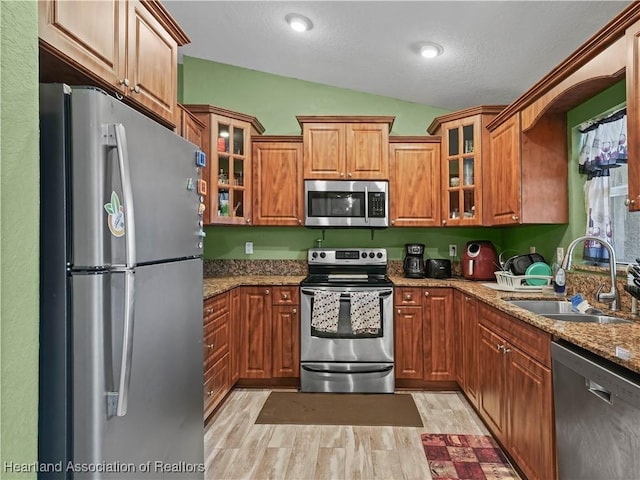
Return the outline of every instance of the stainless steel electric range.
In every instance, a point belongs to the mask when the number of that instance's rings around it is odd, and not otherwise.
[[[363,248],[315,248],[308,251],[309,274],[301,283],[301,392],[377,393],[394,393],[393,290],[393,284],[387,276],[387,254],[385,249]]]

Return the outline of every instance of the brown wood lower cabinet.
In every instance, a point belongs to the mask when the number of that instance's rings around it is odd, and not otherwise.
[[[478,328],[477,306],[478,302],[475,298],[469,296],[458,291],[454,291],[454,295],[455,315],[454,340],[456,380],[472,404],[477,408],[478,368],[478,358],[477,354],[479,333]]]
[[[395,322],[394,328],[396,383],[397,387],[455,387],[455,363],[453,335],[453,291],[449,288],[397,287],[394,294]]]
[[[297,286],[277,286],[273,287],[242,287],[241,307],[241,353],[239,377],[243,385],[253,385],[270,384],[257,381],[288,378],[297,382],[299,378],[299,291]]]
[[[204,302],[203,323],[204,395],[204,415],[205,419],[211,414],[217,405],[231,388],[230,355],[229,345],[230,341],[230,294],[227,292],[208,299]]]
[[[478,410],[483,419],[529,480],[538,479],[542,480],[555,478],[555,448],[554,444],[552,382],[550,363],[550,338],[548,334],[484,304],[478,304],[480,338],[478,345],[479,380],[478,387]]]

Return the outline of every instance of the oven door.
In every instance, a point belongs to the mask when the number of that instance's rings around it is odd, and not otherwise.
[[[301,362],[360,362],[393,363],[394,359],[393,322],[393,287],[372,288],[358,287],[301,287]],[[374,333],[355,333],[352,327],[350,311],[351,293],[359,291],[376,291],[379,295],[380,320],[381,328]],[[341,292],[337,333],[316,330],[312,326],[312,314],[314,306],[315,291],[326,291]]]

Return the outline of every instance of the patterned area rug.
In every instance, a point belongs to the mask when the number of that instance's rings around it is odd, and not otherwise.
[[[518,476],[510,465],[503,452],[492,437],[483,435],[424,434],[423,434],[421,438],[431,474],[434,480],[454,479],[477,480],[520,480]]]

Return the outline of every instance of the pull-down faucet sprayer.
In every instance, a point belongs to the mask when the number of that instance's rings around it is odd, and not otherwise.
[[[620,310],[620,295],[616,283],[616,256],[612,246],[606,241],[594,236],[585,235],[578,237],[571,242],[567,248],[566,254],[563,261],[563,267],[566,272],[571,268],[573,252],[577,244],[583,241],[594,241],[600,243],[607,249],[609,256],[609,264],[611,288],[609,292],[602,293],[603,284],[600,285],[595,295],[596,301],[608,303],[611,311],[616,311]]]

